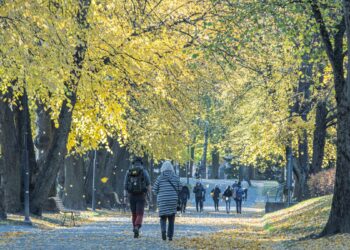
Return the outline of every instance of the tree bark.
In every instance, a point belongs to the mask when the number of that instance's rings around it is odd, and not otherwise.
[[[3,178],[4,172],[4,164],[3,159],[4,158],[0,157],[0,220],[5,220],[7,218],[6,209],[5,199],[4,190],[3,182],[4,182]],[[0,146],[0,151],[1,149],[1,144]],[[1,130],[0,132],[1,134]]]
[[[208,146],[209,132],[208,123],[206,120],[205,122],[204,138],[203,151],[201,160],[200,169],[201,177],[205,179],[207,176],[207,166],[206,168],[207,162],[207,152]]]
[[[3,165],[3,182],[5,202],[8,212],[18,212],[22,210],[21,199],[21,161],[22,157],[20,143],[20,136],[19,111],[17,107],[12,107],[12,111],[9,105],[2,100],[0,100],[0,138],[2,159]]]
[[[212,152],[212,176],[211,178],[215,179],[219,179],[219,173],[220,161],[219,163],[220,158],[220,154],[218,148],[215,147]]]
[[[65,182],[64,187],[63,202],[66,207],[71,209],[80,210],[86,210],[86,205],[84,185],[84,181],[85,171],[83,159],[81,156],[70,156],[65,159]]]
[[[316,115],[315,128],[313,136],[313,151],[311,169],[311,174],[315,174],[321,171],[324,157],[325,142],[327,131],[327,116],[328,112],[327,105],[326,101],[323,100],[317,103],[316,111]]]
[[[80,43],[75,47],[75,51],[73,56],[74,62],[73,68],[70,74],[70,81],[65,83],[68,90],[66,94],[67,100],[64,100],[62,106],[59,117],[59,127],[54,132],[52,146],[47,155],[46,161],[43,165],[39,174],[33,191],[31,197],[31,210],[33,214],[41,215],[43,206],[56,179],[60,167],[64,162],[64,158],[67,152],[66,145],[72,121],[72,115],[77,99],[77,90],[80,79],[86,52],[87,50],[87,42],[86,35],[89,25],[87,21],[87,17],[91,1],[92,0],[80,0],[76,18],[80,31],[77,37]]]
[[[324,20],[317,1],[314,0],[311,5],[315,19],[318,24],[326,52],[333,69],[337,108],[337,153],[336,172],[334,192],[330,215],[326,225],[320,236],[331,235],[337,233],[350,233],[350,182],[350,63],[347,64],[347,79],[344,78],[343,38],[346,30],[347,38],[347,47],[350,48],[350,0],[343,0],[344,13],[344,17],[341,21],[335,28],[337,29],[334,36],[334,49]],[[350,50],[348,49],[346,54],[350,59]]]

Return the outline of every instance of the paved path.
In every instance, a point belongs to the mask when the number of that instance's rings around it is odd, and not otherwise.
[[[33,231],[25,229],[27,233],[15,238],[11,239],[5,243],[0,243],[0,249],[53,250],[59,250],[63,249],[67,250],[86,249],[143,249],[182,249],[167,241],[163,242],[161,239],[159,220],[156,214],[148,214],[145,218],[145,222],[141,232],[141,237],[138,239],[134,239],[130,224],[130,218],[127,214],[114,217],[97,218],[99,220],[91,224],[78,227],[50,230],[45,230],[33,229]],[[205,213],[198,214],[191,207],[186,215],[177,217],[176,221],[174,242],[182,237],[191,237],[201,235],[235,227],[230,220],[237,219],[237,215],[233,214],[228,215],[225,213],[216,213],[208,209]],[[250,217],[256,212],[250,208],[246,214],[242,214],[242,220],[245,216]]]
[[[208,197],[204,209],[204,213],[199,214],[195,212],[193,207],[190,207],[187,214],[176,218],[175,234],[173,243],[165,242],[161,240],[159,221],[157,214],[149,214],[145,217],[144,226],[141,231],[141,237],[134,240],[130,221],[130,217],[128,214],[112,217],[96,218],[96,222],[84,226],[51,230],[42,230],[28,227],[18,226],[0,226],[0,237],[4,232],[17,231],[26,233],[17,237],[4,242],[0,241],[0,249],[6,249],[15,250],[19,249],[32,250],[56,250],[105,249],[121,249],[125,250],[154,249],[180,249],[173,244],[182,237],[192,237],[227,229],[234,228],[234,224],[239,220],[243,220],[261,216],[261,209],[255,209],[256,202],[263,200],[262,191],[264,185],[257,183],[250,189],[248,201],[243,204],[243,215],[227,214],[223,212],[218,213],[213,211],[212,199]],[[207,180],[202,182],[210,189],[214,186],[216,181]],[[220,185],[223,189],[225,185],[233,182],[227,179],[227,183],[221,182]],[[222,202],[221,204],[221,211],[225,210]],[[192,201],[189,205],[193,205]]]

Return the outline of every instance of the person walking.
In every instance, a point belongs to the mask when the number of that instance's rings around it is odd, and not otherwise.
[[[241,214],[242,201],[243,199],[244,191],[241,186],[241,182],[238,182],[238,185],[235,191],[235,195],[236,209],[237,213]]]
[[[214,207],[215,211],[219,211],[219,199],[221,192],[220,187],[219,189],[218,184],[217,186],[216,184],[214,189],[212,189],[211,194],[212,197],[214,202]]]
[[[233,194],[232,191],[231,186],[227,186],[227,188],[225,190],[223,194],[223,198],[226,204],[226,211],[228,215],[230,213],[230,209],[231,199]]]
[[[246,201],[247,201],[248,194],[248,190],[250,186],[249,185],[248,180],[247,182],[244,178],[242,182],[241,181],[241,186],[244,192],[243,200]]]
[[[203,212],[203,203],[205,200],[205,195],[206,191],[203,186],[200,182],[197,182],[195,187],[193,189],[193,193],[195,194],[196,210],[198,212]]]
[[[152,202],[150,192],[151,194],[150,178],[148,172],[143,167],[142,157],[136,157],[133,161],[131,167],[127,172],[125,176],[124,183],[124,202],[125,204],[127,199],[129,200],[132,217],[132,222],[134,235],[134,239],[139,237],[139,231],[142,226],[143,218],[144,214],[144,210],[146,199],[146,194],[149,194],[150,203]]]
[[[190,198],[190,193],[189,188],[185,185],[184,185],[181,190],[179,196],[181,204],[181,213],[185,213],[186,211],[187,200],[191,199]]]
[[[161,173],[155,182],[153,186],[153,191],[157,196],[157,201],[159,212],[161,231],[163,241],[167,236],[169,241],[172,241],[174,234],[175,216],[177,212],[177,205],[180,191],[182,186],[180,182],[180,178],[175,174],[173,166],[170,161],[165,161],[162,165],[161,169]],[[168,221],[168,231],[166,227]]]

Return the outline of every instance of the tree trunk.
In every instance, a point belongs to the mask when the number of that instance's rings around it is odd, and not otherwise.
[[[84,180],[85,172],[83,158],[79,156],[70,156],[65,159],[65,180],[64,189],[63,202],[66,207],[71,209],[80,210],[86,210],[86,202],[84,192]]]
[[[314,134],[313,139],[313,151],[311,169],[311,174],[315,174],[321,171],[324,157],[325,142],[327,131],[327,113],[328,115],[327,105],[326,101],[321,100],[323,101],[318,102],[316,109],[316,117]]]
[[[194,171],[193,173],[193,169],[195,154],[195,146],[193,146],[195,145],[191,146],[190,153],[190,158],[191,156],[190,161],[190,176],[193,177]]]
[[[66,154],[66,145],[72,121],[72,115],[77,99],[76,95],[77,93],[78,84],[81,78],[81,74],[83,67],[83,63],[85,58],[85,54],[87,50],[87,42],[86,35],[89,25],[87,21],[87,17],[91,1],[92,0],[80,0],[76,19],[81,31],[78,35],[79,44],[75,46],[75,51],[73,56],[74,62],[73,68],[70,73],[70,81],[66,83],[66,88],[72,90],[66,93],[67,100],[63,101],[59,117],[59,127],[54,132],[52,146],[47,156],[46,161],[41,168],[38,178],[31,196],[31,210],[33,214],[41,215],[43,206],[56,179],[60,167],[64,162],[64,158]]]
[[[207,154],[208,144],[209,132],[208,123],[209,122],[205,121],[204,142],[203,147],[203,152],[201,160],[200,169],[201,176],[203,179],[207,178],[207,166],[206,168],[207,160]]]
[[[212,152],[212,174],[211,178],[215,179],[219,179],[219,173],[220,161],[219,163],[220,158],[220,154],[218,148],[215,147]]]
[[[20,135],[19,112],[17,107],[12,107],[12,111],[8,104],[0,100],[0,139],[2,159],[3,165],[3,182],[5,202],[8,212],[18,212],[22,210],[21,197],[21,161],[22,157],[20,143]]]
[[[347,55],[350,59],[350,0],[343,0],[344,12],[344,19],[337,27],[338,29],[334,38],[334,50],[329,40],[329,35],[325,32],[326,28],[322,23],[323,22],[322,15],[317,4],[312,5],[315,18],[319,24],[327,54],[333,68],[335,92],[336,92],[337,114],[337,151],[336,174],[334,192],[330,216],[321,236],[330,235],[337,233],[350,233],[350,183],[350,63],[347,64],[347,77],[345,81],[344,76],[343,41],[344,32],[346,31],[347,37]]]
[[[3,178],[4,170],[4,165],[3,158],[0,157],[0,220],[3,220],[7,218],[6,209],[5,199],[4,190],[3,182],[4,182]],[[0,152],[1,150],[1,144],[0,146]],[[1,134],[1,130],[0,132]]]

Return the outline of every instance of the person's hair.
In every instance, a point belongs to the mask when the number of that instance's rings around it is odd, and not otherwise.
[[[170,171],[174,172],[174,170],[173,166],[170,161],[167,161],[163,162],[163,163],[161,167],[161,172],[163,173],[165,171]]]

